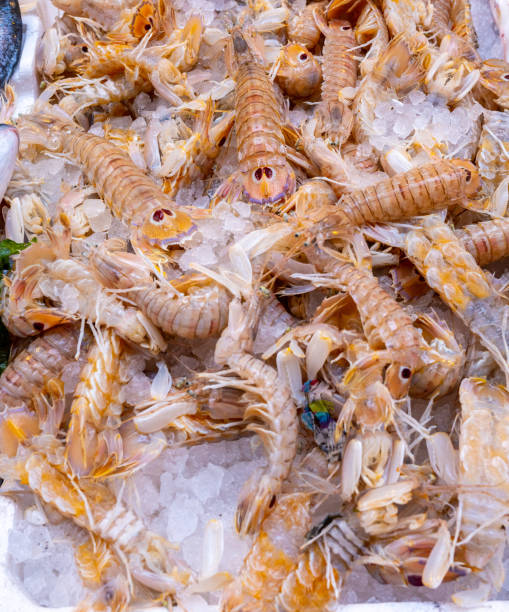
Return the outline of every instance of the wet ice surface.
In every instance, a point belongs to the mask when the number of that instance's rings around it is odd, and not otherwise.
[[[71,606],[83,599],[85,592],[77,571],[74,556],[74,546],[83,538],[83,534],[69,522],[65,520],[56,525],[42,524],[34,524],[26,519],[18,521],[15,528],[9,533],[9,567],[16,580],[22,583],[27,594],[40,605],[50,607]],[[30,520],[35,520],[31,515]]]
[[[266,465],[265,455],[257,437],[246,437],[236,440],[227,440],[184,448],[170,449],[129,480],[122,499],[144,520],[146,526],[180,547],[176,555],[198,570],[201,564],[203,535],[206,524],[211,519],[221,520],[224,528],[224,555],[219,570],[236,574],[250,546],[250,539],[237,537],[234,526],[234,515],[240,488],[256,469]],[[77,572],[74,557],[75,545],[86,541],[85,533],[65,519],[56,525],[52,524],[38,511],[29,515],[31,520],[41,524],[34,525],[26,520],[19,520],[9,536],[9,567],[16,580],[22,583],[27,594],[40,605],[53,607],[73,605],[82,600],[86,593]],[[122,485],[120,480],[114,484],[115,490]]]
[[[478,40],[479,53],[483,59],[498,58],[503,58],[503,50],[501,40],[494,21],[489,4],[489,0],[471,0],[471,7],[473,20]]]

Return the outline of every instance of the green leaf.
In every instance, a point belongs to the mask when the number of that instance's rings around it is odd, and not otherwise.
[[[9,239],[5,239],[0,242],[0,264],[3,270],[10,269],[10,257],[20,252],[29,246],[33,242],[35,242],[35,237],[31,242],[23,243],[18,243],[13,241]]]
[[[29,246],[32,242],[22,243],[18,243],[9,239],[0,241],[0,264],[2,272],[10,269],[11,265],[11,256],[20,252]],[[10,337],[8,331],[0,320],[0,374],[4,371],[8,364],[11,345]],[[31,241],[34,242],[35,238]]]

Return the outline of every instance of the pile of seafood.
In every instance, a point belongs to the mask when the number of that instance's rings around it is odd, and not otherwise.
[[[59,14],[43,34],[38,57],[41,92],[31,113],[14,117],[15,91],[6,84],[0,126],[4,233],[0,248],[3,271],[1,314],[10,354],[0,379],[0,491],[16,500],[26,525],[60,525],[74,545],[72,567],[84,584],[78,609],[119,611],[150,604],[180,610],[335,610],[352,572],[365,571],[381,585],[401,585],[401,598],[425,599],[445,582],[455,603],[468,606],[496,597],[504,583],[505,526],[509,512],[509,313],[507,271],[501,261],[509,252],[509,63],[479,56],[468,0],[337,0],[307,3],[263,0],[203,2],[203,12],[180,0],[52,0]],[[241,447],[253,459],[228,522],[213,515],[202,532],[201,564],[188,562],[168,537],[177,508],[165,507],[167,526],[149,519],[150,493],[135,494],[142,479],[156,490],[186,480],[177,466],[202,449],[196,471],[205,475],[204,502],[220,495],[211,458],[217,450]],[[223,565],[238,541],[246,554],[236,568]]]

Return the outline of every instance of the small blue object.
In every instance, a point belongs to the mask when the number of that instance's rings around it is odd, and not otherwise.
[[[307,409],[301,414],[301,419],[304,425],[308,430],[313,431],[314,431],[314,416],[312,412],[308,409]]]
[[[314,412],[314,416],[318,422],[319,426],[322,428],[327,427],[331,419],[330,414],[327,412]]]

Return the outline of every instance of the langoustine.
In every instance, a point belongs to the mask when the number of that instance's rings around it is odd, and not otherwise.
[[[325,224],[330,227],[353,227],[379,221],[397,220],[432,212],[460,202],[467,203],[468,199],[476,195],[480,186],[480,180],[476,167],[468,161],[458,160],[442,160],[424,165],[381,181],[371,186],[344,194],[337,203],[337,210]]]
[[[317,108],[317,114],[318,124],[315,130],[316,136],[320,135],[333,145],[340,147],[348,138],[353,126],[353,115],[348,103],[352,97],[352,90],[355,86],[357,77],[357,63],[353,50],[356,46],[356,41],[351,24],[344,20],[331,20],[327,23],[320,13],[315,12],[315,18],[325,37],[323,52],[323,80],[321,101]]]
[[[413,326],[412,319],[394,299],[381,288],[376,278],[369,272],[349,262],[337,261],[314,249],[310,249],[307,256],[318,264],[319,269],[329,273],[329,277],[325,279],[316,278],[316,283],[324,282],[329,286],[335,286],[344,290],[350,295],[358,308],[365,334],[372,348],[376,350],[386,347],[390,365],[386,372],[385,383],[394,397],[398,399],[407,395],[413,373],[419,365],[421,341],[418,332]]]
[[[294,192],[296,185],[295,173],[286,159],[286,147],[282,130],[279,106],[274,93],[273,86],[267,75],[261,62],[250,48],[248,41],[238,27],[233,31],[228,50],[229,71],[236,83],[235,94],[235,125],[239,165],[239,170],[226,181],[218,190],[216,197],[233,199],[242,194],[251,202],[261,204],[275,203]]]
[[[492,560],[492,570],[489,577],[481,574],[483,598],[487,600],[492,585],[497,591],[504,580],[504,571],[501,560],[501,555],[504,545],[504,531],[502,525],[508,511],[509,492],[507,482],[508,476],[506,454],[501,449],[505,447],[508,418],[509,396],[505,387],[492,385],[482,378],[466,378],[462,383],[460,389],[461,415],[461,424],[459,444],[459,509],[461,520],[461,535],[463,539],[458,543],[458,547],[471,567],[483,570]],[[461,605],[463,601],[468,601],[468,593],[457,593],[452,599]]]
[[[383,229],[375,232],[382,241],[400,246],[424,277],[429,286],[437,292],[448,306],[459,316],[490,352],[503,371],[507,374],[507,308],[505,301],[496,290],[487,274],[480,268],[473,257],[465,249],[450,227],[445,224],[440,215],[429,215],[416,224],[415,229],[411,229],[400,237],[397,230]]]
[[[255,473],[244,486],[240,496],[235,520],[237,531],[242,534],[253,533],[276,502],[284,481],[290,471],[297,448],[298,423],[295,405],[289,388],[281,382],[275,369],[249,353],[252,344],[251,329],[253,323],[250,314],[246,313],[237,299],[230,303],[228,325],[218,341],[215,351],[215,361],[219,364],[225,364],[238,378],[219,373],[215,374],[203,373],[205,378],[214,382],[219,386],[236,388],[247,392],[254,401],[249,405],[244,414],[245,419],[259,419],[263,424],[251,423],[245,429],[257,433],[262,439],[268,458],[269,466],[263,475]]]
[[[112,209],[113,213],[124,221],[132,230],[133,240],[137,240],[148,249],[152,246],[163,248],[176,244],[195,231],[195,226],[189,215],[178,209],[173,201],[165,195],[145,173],[136,166],[125,152],[101,137],[83,132],[75,124],[52,117],[31,116],[23,123],[22,134],[28,143],[35,141],[38,145],[59,151],[64,151],[79,163],[90,181],[96,188],[100,196]],[[48,141],[48,130],[52,131]],[[53,129],[57,124],[58,130]]]
[[[187,338],[205,338],[218,335],[226,326],[228,306],[231,299],[229,291],[224,287],[199,274],[185,276],[179,280],[172,281],[168,286],[157,287],[153,282],[150,271],[138,256],[122,251],[123,243],[117,241],[100,247],[93,252],[91,260],[96,273],[105,286],[115,290],[121,290],[126,298],[136,304],[149,320],[166,334]]]
[[[281,497],[271,515],[264,520],[260,531],[251,550],[246,557],[239,576],[223,593],[221,609],[225,612],[241,609],[256,611],[269,610],[284,610],[288,612],[296,612],[301,609],[312,610],[326,610],[337,600],[333,584],[338,576],[332,570],[332,575],[327,575],[325,558],[318,546],[312,546],[302,553],[299,552],[299,544],[304,543],[306,534],[310,526],[310,495],[305,493],[295,493]]]
[[[60,470],[58,452],[51,462],[44,452],[26,449],[23,453],[12,459],[3,458],[2,465],[3,473],[14,479],[21,480],[46,503],[54,507],[62,514],[72,520],[75,524],[114,547],[127,564],[129,575],[136,581],[153,590],[161,592],[173,592],[184,587],[190,578],[190,572],[171,558],[171,546],[165,539],[146,529],[142,521],[115,496],[105,484],[81,481],[79,486]]]
[[[40,431],[39,417],[34,410],[33,401],[47,382],[54,379],[59,379],[65,367],[74,362],[77,351],[86,350],[91,337],[85,330],[82,339],[78,325],[64,325],[49,330],[32,341],[27,348],[19,353],[10,363],[0,377],[0,401],[5,410],[0,420],[0,439],[3,452],[10,457],[15,455],[19,444],[29,440]]]
[[[30,246],[16,259],[13,278],[4,289],[3,300],[3,319],[7,325],[15,334],[25,336],[33,335],[60,323],[81,319],[115,328],[122,337],[136,344],[157,352],[166,346],[164,341],[152,324],[136,309],[129,305],[125,306],[118,298],[107,293],[96,279],[92,271],[84,262],[70,256],[70,233],[68,227],[62,232],[48,231],[48,237]],[[46,298],[57,305],[52,307],[39,302],[40,298]]]

